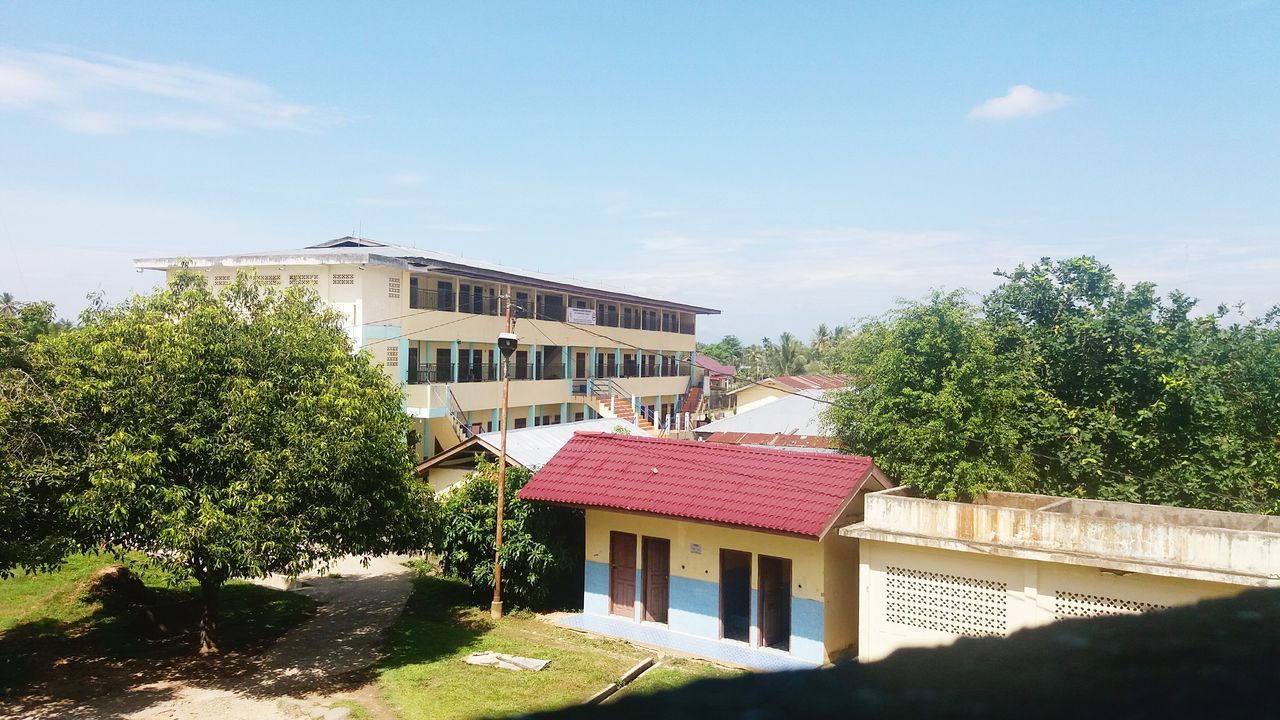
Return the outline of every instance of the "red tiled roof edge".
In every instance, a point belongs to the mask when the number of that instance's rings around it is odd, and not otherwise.
[[[602,433],[578,434],[547,463],[519,493],[521,499],[635,512],[820,538],[829,522],[871,475],[875,464],[869,457],[813,453]]]

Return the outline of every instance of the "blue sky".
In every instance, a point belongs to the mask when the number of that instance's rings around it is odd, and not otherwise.
[[[1280,6],[1274,2],[1172,3],[884,3],[669,3],[353,4],[10,2],[0,15],[0,288],[76,313],[91,290],[117,301],[157,280],[132,271],[132,257],[296,247],[351,233],[593,280],[725,310],[699,328],[707,340],[731,331],[749,340],[875,314],[935,287],[987,289],[994,270],[1047,255],[1096,254],[1125,278],[1185,289],[1208,304],[1242,301],[1256,314],[1280,299]]]

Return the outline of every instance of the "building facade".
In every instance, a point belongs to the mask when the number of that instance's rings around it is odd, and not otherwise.
[[[685,425],[683,402],[690,389],[698,314],[719,314],[716,310],[634,295],[607,288],[437,252],[380,243],[362,238],[347,237],[301,249],[226,256],[138,259],[134,266],[173,273],[185,268],[203,275],[215,289],[232,283],[238,271],[252,272],[267,286],[307,286],[344,316],[354,347],[366,350],[393,380],[403,385],[406,409],[416,420],[426,458],[477,434],[497,430],[502,397],[497,336],[505,330],[507,290],[520,343],[511,361],[510,425],[513,429],[605,417],[631,419],[650,433]]]
[[[581,507],[585,513],[585,540],[583,613],[562,619],[567,626],[703,656],[723,662],[767,670],[815,666],[857,651],[857,542],[836,533],[840,525],[861,517],[863,493],[892,485],[869,458],[750,448],[694,441],[598,434],[576,436],[520,490],[520,498]]]
[[[899,648],[944,645],[963,637],[999,636],[1064,619],[1145,612],[1238,593],[1250,587],[1280,587],[1280,517],[1010,493],[987,493],[968,503],[913,498],[910,488],[897,488],[866,496],[864,520],[839,532],[860,542],[859,659],[879,660]]]

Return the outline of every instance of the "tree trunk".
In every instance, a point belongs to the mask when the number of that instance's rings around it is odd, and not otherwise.
[[[199,629],[199,637],[200,643],[199,652],[202,655],[219,653],[216,627],[218,606],[218,598],[222,581],[215,579],[201,579],[202,608]]]

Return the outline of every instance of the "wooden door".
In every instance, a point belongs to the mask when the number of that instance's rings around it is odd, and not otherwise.
[[[578,352],[576,355],[575,378],[584,378],[588,377],[587,372],[587,354],[583,352]]]
[[[789,650],[789,643],[791,632],[791,563],[790,559],[760,556],[758,582],[760,641],[762,646],[785,650]]]
[[[610,613],[634,619],[634,608],[636,593],[636,538],[635,534],[612,531],[610,535]]]
[[[643,541],[644,609],[644,620],[662,623],[667,623],[669,599],[670,543],[668,539],[645,537]]]

